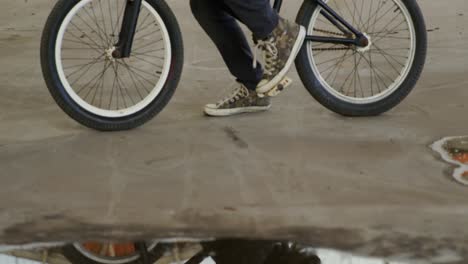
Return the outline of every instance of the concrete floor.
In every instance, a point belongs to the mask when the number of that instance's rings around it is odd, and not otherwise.
[[[294,73],[295,85],[275,101],[273,110],[267,113],[221,119],[208,119],[201,114],[201,106],[219,97],[232,82],[214,48],[191,17],[187,1],[170,1],[184,32],[187,56],[183,79],[173,100],[164,112],[144,127],[130,132],[106,134],[87,130],[69,119],[52,101],[42,79],[38,55],[41,29],[54,0],[6,1],[0,11],[0,157],[0,243],[20,243],[44,241],[69,241],[93,238],[126,238],[183,236],[198,237],[224,236],[292,239],[309,242],[313,246],[338,248],[366,255],[388,256],[401,255],[411,258],[436,259],[442,251],[453,251],[464,264],[468,259],[468,189],[450,178],[450,168],[439,160],[427,147],[442,136],[466,134],[468,54],[468,7],[464,0],[438,1],[419,1],[426,15],[430,44],[427,67],[415,91],[396,109],[380,117],[354,119],[341,117],[327,111],[309,96]],[[296,0],[288,2],[286,14],[292,17],[301,3]]]

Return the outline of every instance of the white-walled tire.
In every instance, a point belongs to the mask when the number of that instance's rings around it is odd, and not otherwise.
[[[50,15],[44,30],[41,46],[41,61],[44,77],[50,92],[57,103],[69,116],[83,125],[97,130],[110,131],[132,129],[149,121],[165,107],[173,95],[180,79],[183,65],[183,45],[180,29],[173,13],[164,1],[143,0],[131,57],[124,59],[114,59],[111,54],[118,39],[126,0],[59,0]]]

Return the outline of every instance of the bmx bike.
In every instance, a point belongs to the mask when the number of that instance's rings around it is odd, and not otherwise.
[[[183,67],[184,55],[182,35],[177,20],[170,8],[164,0],[59,0],[49,17],[44,30],[41,46],[41,61],[44,77],[50,92],[57,103],[71,118],[88,127],[104,131],[126,130],[140,126],[150,120],[165,107],[173,95],[179,82]],[[416,0],[304,0],[295,21],[305,27],[308,33],[304,44],[296,60],[297,71],[305,87],[316,100],[330,110],[345,116],[372,116],[382,114],[399,104],[416,85],[424,66],[427,48],[427,39],[424,19]],[[274,0],[273,7],[280,13],[282,0]]]

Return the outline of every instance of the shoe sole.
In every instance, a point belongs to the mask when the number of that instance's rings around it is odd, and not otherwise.
[[[277,85],[267,92],[263,94],[257,94],[259,98],[268,97],[275,97],[277,96],[293,83],[292,79],[291,79],[288,77],[284,77]]]
[[[306,35],[306,31],[305,27],[301,26],[300,29],[298,37],[294,46],[291,52],[291,55],[286,63],[284,68],[268,83],[267,84],[257,88],[256,90],[258,94],[264,94],[266,93],[276,86],[286,75],[288,73],[294,62],[296,57],[298,54],[305,40]]]
[[[254,107],[249,107],[230,109],[217,109],[205,108],[204,112],[205,112],[206,115],[214,117],[222,117],[235,115],[245,113],[250,113],[266,111],[270,109],[271,105],[262,107],[258,106]]]

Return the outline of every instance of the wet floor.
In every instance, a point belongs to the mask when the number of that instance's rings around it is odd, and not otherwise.
[[[454,179],[458,182],[464,185],[468,186],[468,135],[463,137],[448,137],[440,140],[436,142],[432,145],[433,150],[439,153],[442,159],[447,162],[451,164],[456,166],[451,173]]]
[[[205,249],[209,248],[211,253],[216,256],[201,259],[196,263],[205,264],[213,264],[217,263],[226,264],[240,263],[236,256],[242,255],[243,263],[288,264],[382,264],[429,263],[431,262],[404,262],[397,259],[384,259],[361,257],[329,249],[317,249],[288,242],[276,247],[279,243],[272,241],[222,240],[223,241],[200,242],[157,243],[149,242],[145,244],[148,248],[148,263],[165,264],[183,263]],[[130,242],[114,242],[110,243],[92,242],[70,244],[40,244],[18,247],[0,247],[0,264],[37,264],[42,263],[55,264],[136,264],[141,256],[138,250],[138,244]],[[253,261],[246,262],[245,258],[249,258]],[[228,260],[222,256],[229,256]]]

